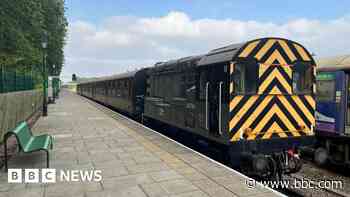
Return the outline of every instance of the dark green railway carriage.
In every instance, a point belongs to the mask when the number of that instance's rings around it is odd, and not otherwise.
[[[146,69],[141,69],[141,70],[120,74],[107,77],[96,78],[88,81],[79,83],[77,89],[78,94],[82,95],[99,102],[112,107],[120,111],[140,119],[143,111],[143,101],[145,93],[146,87]]]

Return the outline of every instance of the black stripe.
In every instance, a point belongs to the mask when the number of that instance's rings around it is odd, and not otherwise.
[[[262,94],[269,94],[274,87],[277,86],[281,92],[281,93],[288,94],[288,92],[284,87],[278,80],[279,79],[274,78],[268,86],[263,92]]]
[[[231,131],[233,130],[234,131],[238,131],[240,128],[244,123],[260,104],[264,99],[266,97],[262,96],[259,96],[257,100],[255,102],[246,112],[243,116],[242,115],[240,119],[237,123],[233,128]]]
[[[292,83],[292,79],[287,73],[285,69],[281,66],[277,66],[277,68],[281,74],[285,79],[287,82],[291,84]]]
[[[280,138],[278,134],[276,133],[274,133],[272,134],[270,139],[279,138]]]
[[[256,58],[254,57],[266,43],[268,40],[269,39],[262,39],[249,55],[248,57],[254,59]]]
[[[305,95],[302,95],[298,97],[302,100],[302,101],[308,110],[313,116],[314,114],[314,108],[310,105],[308,101],[306,100]]]
[[[272,66],[267,69],[269,70],[266,70],[264,74],[259,78],[259,86],[263,85],[262,84],[271,73],[274,68],[277,68],[278,70],[281,74],[288,84],[290,87],[292,83],[292,80],[284,70],[284,69],[280,67],[282,66]],[[286,90],[285,92],[287,92]]]
[[[263,74],[263,76],[262,74],[259,78],[259,85],[261,85],[261,83],[265,80],[267,80],[265,79],[269,76],[276,66],[269,66]]]
[[[268,67],[264,73],[264,74],[259,77],[259,80],[263,81],[264,80],[272,73],[274,69],[277,69],[280,73],[285,79],[286,81],[290,83],[292,82],[292,78],[290,77],[282,66],[281,66],[272,65]]]
[[[230,110],[230,118],[232,119],[235,114],[241,109],[251,96],[245,95],[243,97],[239,102],[234,108],[231,112]]]
[[[285,96],[285,97],[290,104],[295,110],[299,115],[305,123],[306,125],[310,125],[311,127],[311,123],[302,111],[294,101],[292,98],[292,96]]]
[[[288,131],[288,129],[285,125],[275,113],[270,119],[264,126],[260,132],[263,133],[267,132],[267,130],[271,127],[274,122],[275,122],[280,126],[283,131]]]
[[[275,50],[276,50],[280,53],[282,57],[286,62],[288,64],[292,63],[291,62],[291,61],[287,55],[286,53],[281,46],[278,41],[274,43],[261,59],[260,61],[262,62],[266,62],[268,58],[272,55]]]
[[[270,102],[269,102],[258,116],[252,123],[249,127],[250,128],[254,130],[255,128],[258,124],[264,117],[272,107],[275,103],[275,99],[277,98],[273,97]]]
[[[292,124],[297,130],[299,126],[299,125],[297,121],[295,119],[290,113],[288,110],[279,99],[276,99],[276,103],[281,110],[286,116],[287,118]]]
[[[300,55],[294,46],[292,42],[288,41],[287,40],[287,44],[297,59],[298,60],[296,60],[293,62],[291,63],[294,63],[296,61],[303,61],[302,57]]]
[[[282,56],[288,65],[289,65],[293,62],[292,61],[289,57],[286,52],[282,47],[278,41],[279,48],[278,46],[278,49],[279,51]]]

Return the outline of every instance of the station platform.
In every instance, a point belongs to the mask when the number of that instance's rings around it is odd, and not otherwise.
[[[47,133],[54,136],[54,148],[51,152],[50,168],[70,170],[102,170],[102,180],[98,182],[68,182],[59,180],[55,183],[8,183],[6,174],[2,168],[0,174],[0,197],[6,196],[17,197],[25,196],[30,197],[108,197],[191,197],[228,197],[262,196],[266,197],[283,195],[270,189],[258,185],[254,188],[249,188],[246,184],[247,177],[179,144],[144,126],[115,113],[113,117],[99,108],[92,102],[80,96],[68,91],[62,90],[60,97],[55,104],[49,105],[48,117],[41,117],[32,130],[34,134]],[[46,168],[46,155],[42,152],[15,155],[9,162],[9,168]]]

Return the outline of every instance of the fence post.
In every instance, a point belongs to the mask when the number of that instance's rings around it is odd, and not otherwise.
[[[1,63],[0,68],[0,93],[3,93],[4,92],[3,88],[4,84],[2,83],[4,83],[3,78],[3,67]]]
[[[15,66],[13,78],[14,78],[14,85],[13,83],[14,86],[12,91],[16,91],[17,89],[17,72],[16,74],[17,70],[17,66]]]

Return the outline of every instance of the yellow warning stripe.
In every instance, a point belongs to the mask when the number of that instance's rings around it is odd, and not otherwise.
[[[268,130],[263,136],[262,139],[270,139],[273,133],[276,133],[280,136],[278,137],[285,138],[289,136],[284,132],[279,132],[282,131],[283,131],[281,127],[275,122],[274,122]]]
[[[235,96],[230,102],[230,111],[232,111],[241,100],[244,96]]]
[[[291,61],[292,62],[296,60],[297,59],[296,57],[289,47],[287,43],[283,40],[278,40],[279,43],[283,49],[284,50]]]
[[[273,96],[268,96],[264,98],[264,99],[260,104],[254,111],[247,119],[238,130],[242,129],[240,128],[244,129],[248,128],[258,116],[264,109],[269,103],[272,100]],[[234,138],[239,138],[240,133],[238,132],[237,131],[233,137]]]
[[[287,63],[278,50],[275,50],[271,55],[264,63],[265,64],[273,64],[276,59],[279,63],[279,64],[283,65],[287,65]]]
[[[302,47],[297,44],[294,44],[295,47],[298,52],[305,62],[306,61],[310,61],[311,59],[309,56]]]
[[[311,129],[306,124],[304,121],[299,115],[294,108],[284,96],[279,96],[278,98],[284,106],[296,121],[300,126],[306,126],[307,129]]]
[[[269,67],[274,66],[280,66],[280,65],[263,64],[259,64],[259,78],[264,74]],[[292,77],[292,70],[290,66],[281,66],[285,72],[291,79]]]
[[[230,64],[230,76],[234,71],[234,63],[232,61]]]
[[[271,65],[260,64],[259,67],[259,78],[262,76]]]
[[[269,111],[254,129],[254,132],[253,132],[255,135],[251,135],[247,138],[250,139],[254,139],[256,135],[257,135],[258,135],[263,128],[274,114],[276,114],[279,118],[282,121],[289,131],[297,131],[297,130],[289,120],[286,116],[275,103],[272,108]],[[296,132],[292,132],[293,136],[294,135],[300,136],[300,134]]]
[[[232,81],[230,84],[230,94],[233,93],[234,85]]]
[[[238,112],[237,115],[234,116],[231,120],[229,124],[229,126],[230,132],[245,113],[246,113],[255,102],[257,100],[258,96],[253,96],[249,98],[249,99],[244,105]]]
[[[289,94],[291,94],[291,87],[287,81],[285,79],[280,73],[278,69],[276,67],[270,74],[263,82],[259,87],[259,94],[262,94],[272,81],[273,79],[277,78],[278,80]]]
[[[311,96],[305,96],[305,98],[313,109],[314,108],[315,109],[316,108],[316,104],[315,99]]]
[[[298,96],[292,96],[292,98],[295,102],[305,115],[312,124],[314,124],[315,119],[314,118],[314,114],[313,116],[305,106]]]
[[[275,39],[269,39],[265,44],[258,52],[255,56],[256,59],[260,60],[273,45],[276,41]]]
[[[284,66],[283,68],[284,70],[291,79],[292,77],[292,71],[291,67],[287,66]]]
[[[278,87],[276,86],[272,88],[272,89],[268,94],[276,95],[281,94],[282,94],[282,93]]]
[[[259,39],[258,41],[256,41],[251,43],[246,47],[245,48],[240,54],[239,57],[245,57],[249,56],[249,54],[253,51],[260,41]]]

